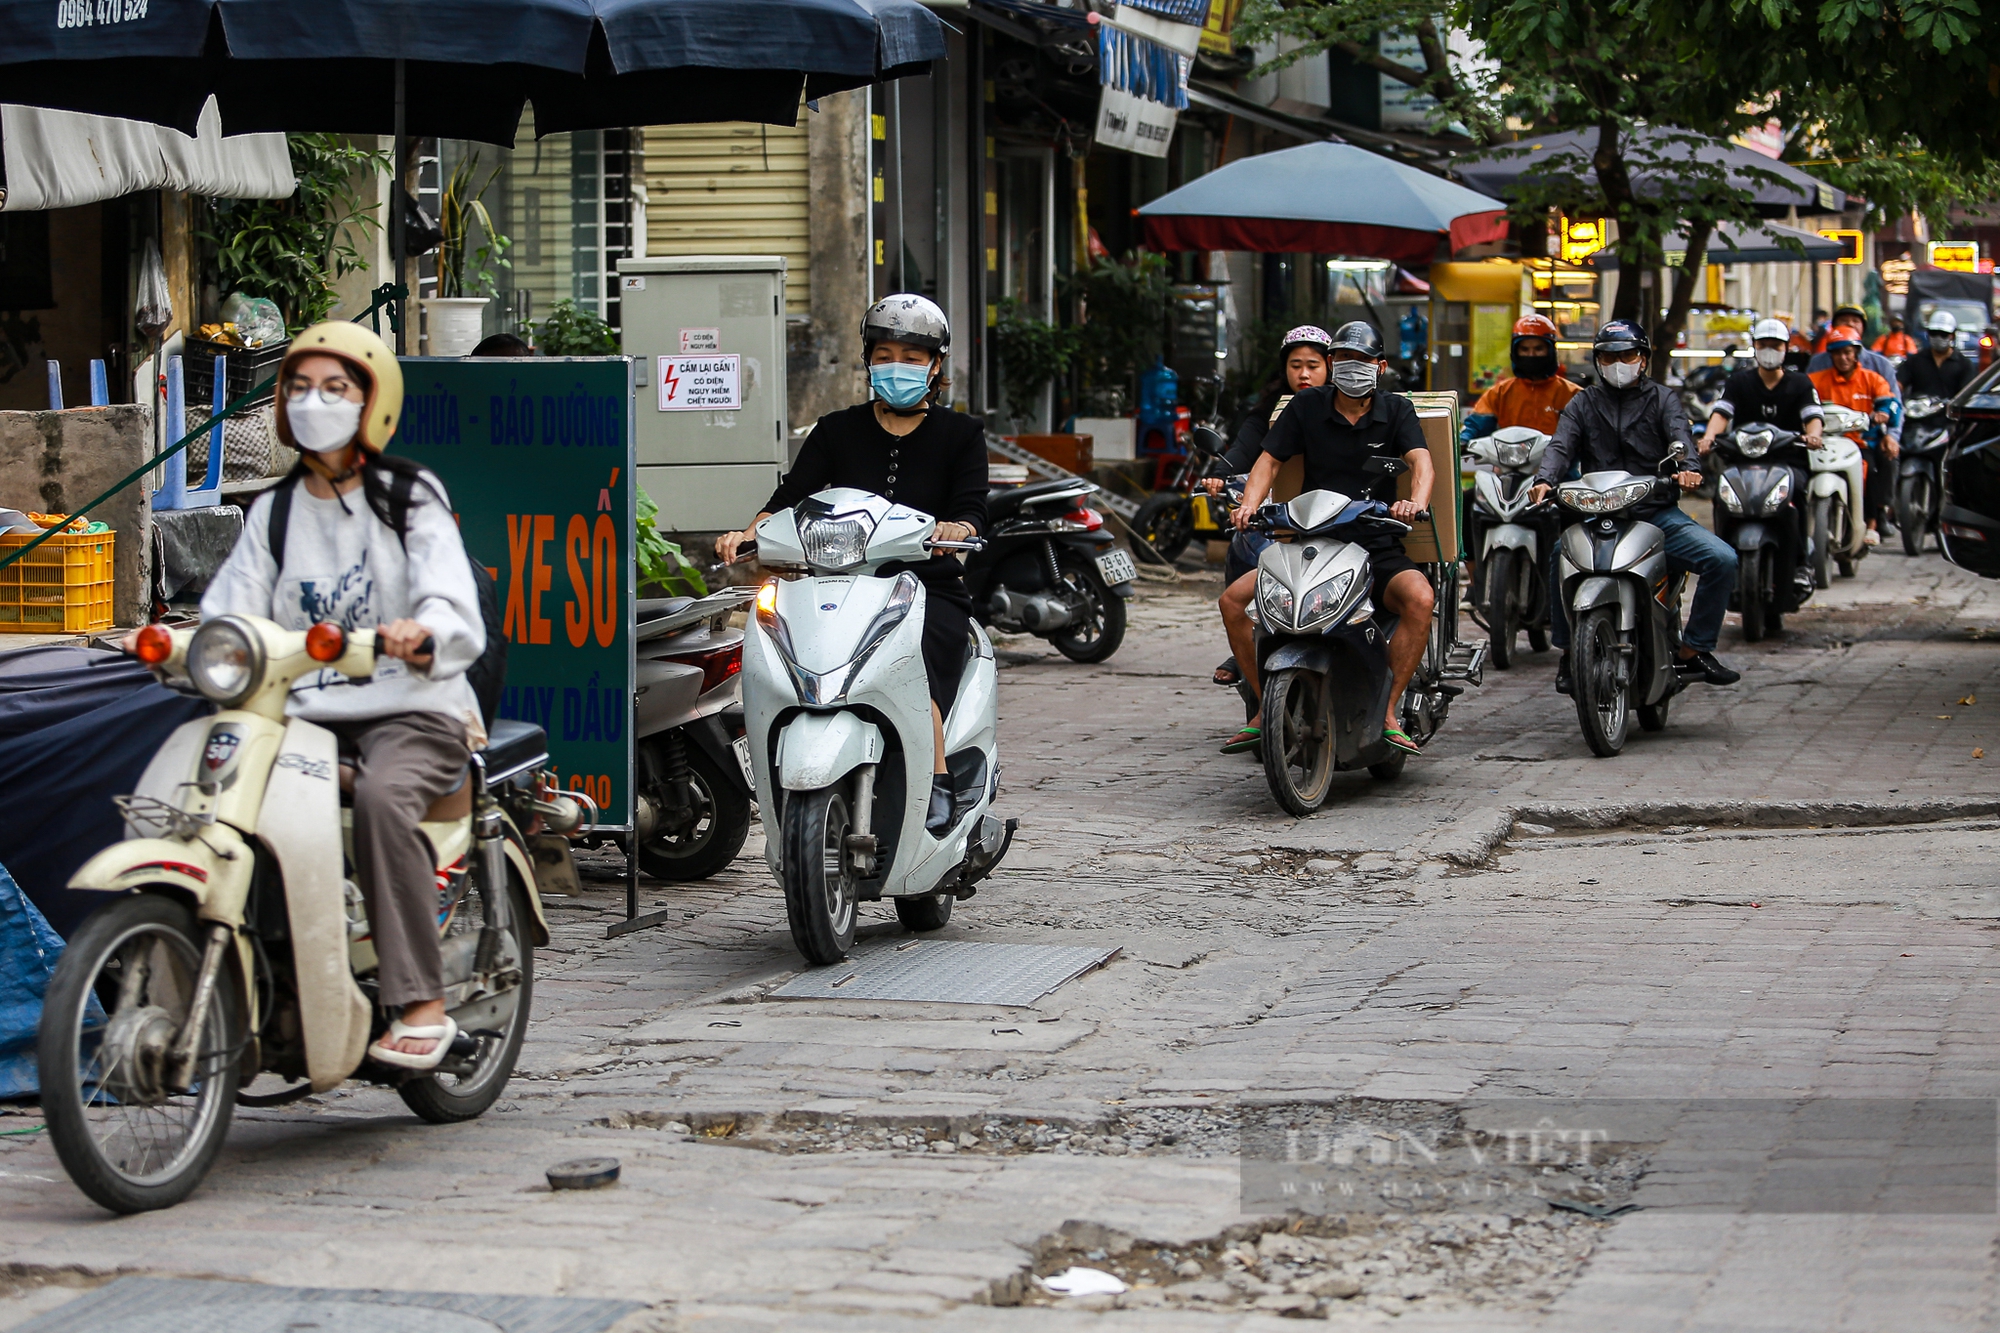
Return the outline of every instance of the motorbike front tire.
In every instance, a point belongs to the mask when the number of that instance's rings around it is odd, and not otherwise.
[[[1488,554],[1485,572],[1486,597],[1484,609],[1489,635],[1489,660],[1497,670],[1510,670],[1516,629],[1514,608],[1519,552],[1511,548],[1499,547]]]
[[[899,921],[908,930],[915,934],[942,929],[950,920],[954,902],[954,894],[941,892],[933,894],[895,897],[894,902]]]
[[[511,862],[507,863],[507,888],[510,924],[508,928],[522,966],[515,1008],[506,1028],[496,1036],[480,1036],[475,1066],[463,1075],[437,1071],[401,1082],[396,1090],[411,1112],[431,1124],[461,1123],[482,1116],[503,1093],[520,1055],[532,1008],[534,969],[533,945],[529,927],[531,913],[526,890]],[[477,888],[468,889],[466,907],[478,901]]]
[[[1127,610],[1124,599],[1111,591],[1093,565],[1066,555],[1059,565],[1063,583],[1081,602],[1082,621],[1073,618],[1070,624],[1050,635],[1049,640],[1055,648],[1071,661],[1088,664],[1106,660],[1118,649],[1126,632]]]
[[[1668,724],[1672,696],[1670,693],[1656,704],[1648,705],[1639,705],[1635,710],[1638,721],[1642,731],[1650,733],[1662,732]]]
[[[1327,716],[1324,679],[1313,672],[1290,668],[1272,673],[1264,682],[1261,751],[1268,783],[1280,806],[1297,817],[1309,816],[1322,806],[1330,789],[1333,767],[1331,719]]]
[[[1814,587],[1819,590],[1826,590],[1830,585],[1831,544],[1833,539],[1832,498],[1823,496],[1814,501],[1812,509],[1812,548],[1811,569]]]
[[[745,843],[751,820],[751,800],[706,752],[690,743],[686,748],[689,775],[707,812],[706,828],[699,823],[686,838],[660,833],[638,844],[639,869],[654,879],[682,882],[708,878],[730,864]]]
[[[1747,642],[1757,642],[1765,637],[1767,598],[1765,571],[1767,560],[1764,551],[1742,553],[1739,559],[1739,600],[1743,639]]]
[[[858,921],[858,889],[844,842],[852,830],[852,816],[846,793],[839,784],[814,790],[788,793],[783,803],[781,870],[789,925],[795,945],[810,964],[828,966],[842,961],[854,945]]]
[[[1175,562],[1191,543],[1194,535],[1192,503],[1189,497],[1175,493],[1165,493],[1154,496],[1141,505],[1132,523],[1132,529],[1168,564]],[[1150,557],[1144,546],[1135,547],[1135,552],[1142,560]]]
[[[227,960],[218,979],[200,1049],[207,1057],[206,1074],[192,1093],[145,1103],[134,1097],[123,1102],[103,1085],[117,1082],[120,1057],[100,1068],[107,1041],[125,1013],[124,978],[139,977],[128,1022],[154,1007],[176,1030],[187,1021],[186,1008],[203,953],[202,927],[188,907],[162,893],[142,892],[111,900],[94,912],[67,944],[44,994],[36,1053],[41,1105],[51,1143],[69,1178],[92,1200],[115,1213],[130,1214],[174,1206],[200,1185],[222,1147],[232,1116],[242,1050],[236,981]],[[187,1109],[192,1128],[163,1163],[156,1160],[158,1136],[175,1131],[174,1111]],[[157,994],[149,988],[158,979],[166,982]]]
[[[1914,557],[1922,554],[1926,533],[1928,511],[1927,480],[1918,474],[1899,478],[1895,503],[1896,521],[1906,556]]]
[[[1630,721],[1629,689],[1616,684],[1616,670],[1620,652],[1617,608],[1600,606],[1583,613],[1575,628],[1572,649],[1573,698],[1582,732],[1592,752],[1602,758],[1619,755],[1628,737]]]

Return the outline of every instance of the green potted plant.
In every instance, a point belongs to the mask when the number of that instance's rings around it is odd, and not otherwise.
[[[512,241],[496,229],[482,198],[499,174],[497,167],[480,182],[478,152],[461,159],[449,177],[441,198],[439,227],[443,234],[437,250],[438,296],[423,300],[429,355],[458,356],[469,354],[482,338],[485,308],[497,286],[496,268],[512,267],[506,253]],[[473,248],[475,223],[481,242]]]

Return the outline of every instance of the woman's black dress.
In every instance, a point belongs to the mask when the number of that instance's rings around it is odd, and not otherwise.
[[[946,522],[970,524],[977,532],[985,530],[988,463],[982,423],[976,418],[934,406],[914,432],[898,438],[882,428],[869,402],[823,416],[807,437],[795,463],[763,508],[767,513],[789,508],[818,491],[841,486],[868,491]],[[943,716],[949,715],[966,659],[972,606],[958,559],[940,553],[923,562],[886,565],[889,574],[909,568],[924,582],[927,594],[922,651],[930,694]]]

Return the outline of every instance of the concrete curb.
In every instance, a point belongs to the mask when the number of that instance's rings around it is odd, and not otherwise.
[[[1714,828],[1892,827],[2000,815],[2000,798],[1968,798],[1899,802],[1840,801],[1726,802],[1676,800],[1575,804],[1534,804],[1511,808],[1479,807],[1417,839],[1411,849],[1420,857],[1468,868],[1482,865],[1512,836],[1517,823],[1541,824],[1560,831],[1597,830],[1699,824]]]

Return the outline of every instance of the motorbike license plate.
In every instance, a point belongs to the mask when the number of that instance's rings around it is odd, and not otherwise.
[[[1115,549],[1096,557],[1096,566],[1101,577],[1109,584],[1129,582],[1136,579],[1136,567],[1128,552]]]
[[[751,764],[749,744],[747,736],[734,738],[731,743],[731,747],[746,782],[754,786],[754,777]]]

